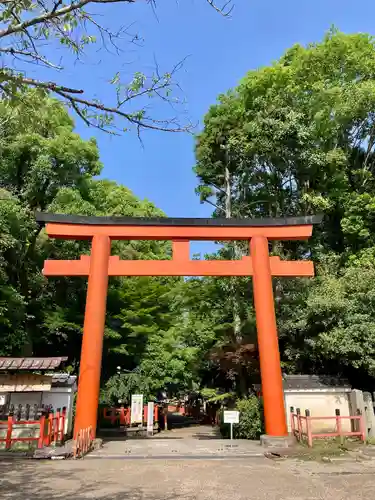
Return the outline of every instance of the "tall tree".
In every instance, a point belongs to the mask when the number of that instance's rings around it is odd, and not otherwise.
[[[84,141],[73,131],[74,123],[61,103],[34,89],[23,93],[20,100],[1,104],[3,134],[0,139],[0,215],[0,352],[5,355],[30,354],[43,356],[54,355],[68,355],[71,371],[76,373],[78,368],[87,282],[85,278],[44,278],[41,272],[44,259],[75,259],[90,251],[89,242],[48,239],[42,228],[35,225],[34,210],[83,215],[161,216],[165,215],[147,200],[139,200],[129,189],[114,182],[96,178],[101,166],[95,141]],[[133,390],[140,390],[149,396],[155,396],[159,390],[165,388],[173,395],[205,385],[241,392],[242,369],[251,359],[237,353],[248,350],[249,336],[254,331],[251,313],[247,319],[242,310],[241,343],[231,328],[233,304],[227,300],[225,282],[216,279],[190,280],[185,281],[179,278],[141,278],[113,278],[109,280],[103,363],[103,401],[111,402],[126,398]],[[155,241],[114,241],[111,252],[125,259],[165,259],[171,256],[170,243]],[[238,291],[247,296],[249,283]]]
[[[22,297],[22,308],[23,314],[20,327],[23,331],[24,343],[24,353],[32,353],[33,331],[37,330],[43,308],[41,291],[44,287],[44,281],[40,272],[43,260],[43,253],[40,248],[40,228],[35,223],[33,214],[35,210],[45,210],[52,202],[61,188],[71,186],[78,190],[85,190],[88,178],[99,173],[101,167],[95,140],[83,141],[73,130],[73,122],[62,105],[56,101],[45,99],[39,90],[26,92],[22,97],[22,104],[0,102],[0,109],[2,133],[0,139],[0,186],[2,194],[1,208],[2,212],[2,250],[1,255],[6,276],[6,283]],[[37,116],[34,109],[38,109]]]
[[[58,353],[68,353],[73,363],[79,359],[79,348],[85,301],[86,279],[56,279],[46,280],[41,274],[44,258],[78,258],[80,254],[89,252],[87,242],[49,240],[35,223],[34,212],[39,210],[92,215],[164,215],[148,201],[137,199],[128,189],[113,182],[92,179],[102,170],[95,140],[83,141],[73,130],[73,122],[62,104],[55,100],[47,98],[38,89],[23,93],[20,102],[2,103],[0,107],[2,130],[0,141],[0,207],[1,213],[0,264],[0,301],[2,313],[1,325],[4,352],[38,353],[46,356],[52,347]],[[112,250],[123,258],[157,258],[167,253],[168,249],[164,243],[152,242],[115,242]],[[106,335],[118,336],[116,329],[119,322],[115,317],[120,312],[121,280],[112,280],[110,291],[110,308]]]
[[[359,194],[371,190],[374,145],[373,134],[373,117],[374,41],[368,34],[344,35],[333,30],[327,34],[323,42],[306,47],[295,46],[272,66],[249,72],[235,91],[220,97],[219,105],[212,107],[206,118],[205,129],[198,139],[196,172],[202,181],[202,192],[212,184],[222,188],[223,182],[220,177],[225,161],[225,150],[218,144],[223,144],[231,152],[234,188],[237,198],[233,206],[243,216],[267,215],[272,216],[323,211],[330,215],[326,220],[326,235],[329,247],[341,252],[345,246],[343,233],[339,228],[349,192],[351,204],[353,191]],[[217,196],[219,206],[224,207],[220,191]]]
[[[219,98],[219,103],[211,108],[206,116],[204,129],[197,139],[197,162],[195,170],[200,181],[199,192],[202,200],[211,201],[215,206],[214,216],[225,214],[225,168],[229,169],[232,181],[232,210],[239,217],[281,216],[325,212],[324,224],[314,230],[314,237],[307,243],[284,242],[272,247],[273,252],[290,258],[311,255],[318,264],[318,273],[333,272],[336,277],[329,285],[345,291],[349,280],[367,272],[363,266],[374,263],[373,220],[372,214],[375,166],[374,114],[375,96],[375,39],[367,34],[346,35],[331,29],[322,42],[303,47],[297,44],[271,66],[249,72],[236,89]],[[360,367],[359,339],[349,325],[349,317],[341,318],[343,325],[339,327],[340,317],[334,313],[331,327],[323,321],[319,332],[313,324],[314,313],[308,313],[310,305],[316,311],[319,294],[321,302],[325,300],[329,281],[320,278],[316,281],[292,280],[274,280],[276,302],[279,318],[282,355],[288,369],[329,370],[334,356],[339,366]],[[366,331],[368,346],[373,338],[370,315],[361,324],[362,332]],[[354,296],[350,308],[358,321],[361,313]],[[318,364],[313,363],[317,352],[309,350],[314,343],[321,349]],[[339,338],[345,339],[348,349],[344,352],[339,349]],[[354,275],[346,268],[357,265]],[[332,272],[331,259],[338,265]],[[291,314],[292,307],[296,307],[297,316]],[[332,340],[331,350],[324,342]],[[367,364],[367,373],[372,374],[372,368]],[[362,293],[356,287],[355,296]],[[297,333],[290,337],[291,328]],[[310,358],[311,363],[300,363]]]

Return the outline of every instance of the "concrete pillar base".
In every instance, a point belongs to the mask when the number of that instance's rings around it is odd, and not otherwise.
[[[260,445],[267,448],[288,448],[292,447],[296,445],[296,439],[293,435],[283,436],[272,436],[264,434],[260,436]]]

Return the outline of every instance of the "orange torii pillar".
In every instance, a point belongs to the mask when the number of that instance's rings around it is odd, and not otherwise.
[[[263,401],[264,405],[266,437],[283,438],[288,435],[284,399],[272,285],[272,276],[314,276],[313,262],[307,261],[283,261],[278,257],[269,257],[269,240],[296,240],[309,238],[312,233],[312,225],[321,221],[320,217],[303,217],[280,219],[235,220],[231,219],[178,219],[156,218],[100,217],[90,217],[40,213],[36,215],[38,223],[46,224],[46,232],[50,237],[68,239],[91,239],[91,255],[72,261],[45,260],[44,275],[49,276],[88,276],[88,285],[80,367],[74,437],[81,430],[91,427],[95,433],[96,429],[108,280],[108,276],[253,276],[254,302],[256,315]],[[124,240],[172,240],[173,255],[171,260],[143,261],[120,260],[117,256],[110,256],[111,239]],[[235,261],[200,261],[190,260],[188,243],[192,240],[207,240],[216,241],[245,240],[250,242],[250,255]]]

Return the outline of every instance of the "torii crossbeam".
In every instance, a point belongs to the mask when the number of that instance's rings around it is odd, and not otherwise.
[[[191,219],[108,217],[93,217],[40,213],[36,217],[39,223],[46,224],[46,233],[52,238],[91,240],[91,255],[84,255],[78,260],[45,260],[43,273],[47,276],[88,276],[88,284],[83,334],[74,435],[88,427],[96,428],[108,280],[109,276],[253,276],[254,302],[256,315],[266,433],[270,436],[281,437],[288,435],[285,409],[272,284],[272,276],[314,276],[313,262],[307,261],[283,261],[276,257],[269,257],[268,240],[300,240],[311,237],[313,225],[320,222],[320,217],[305,217],[274,219]],[[117,256],[110,256],[111,240],[172,240],[172,258],[168,260],[122,260]],[[234,261],[210,260],[190,260],[189,244],[191,240],[216,241],[242,240],[249,241],[250,255]]]

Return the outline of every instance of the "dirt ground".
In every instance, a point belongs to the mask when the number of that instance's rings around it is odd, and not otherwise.
[[[109,500],[299,500],[346,500],[351,497],[360,500],[373,498],[375,485],[375,460],[326,463],[288,459],[277,461],[265,457],[258,442],[235,440],[232,448],[228,440],[221,440],[213,428],[202,426],[192,426],[158,434],[151,439],[127,439],[111,436],[105,438],[103,448],[80,460],[44,461],[0,459],[0,500],[82,500],[86,499]]]
[[[5,500],[36,500],[65,499],[82,500],[86,499],[113,500],[240,500],[248,499],[261,500],[315,500],[319,499],[342,500],[352,498],[359,500],[372,498],[375,485],[375,461],[329,464],[288,460],[278,462],[262,457],[215,459],[135,459],[130,457],[125,459],[91,459],[59,461],[0,460],[0,498]]]

